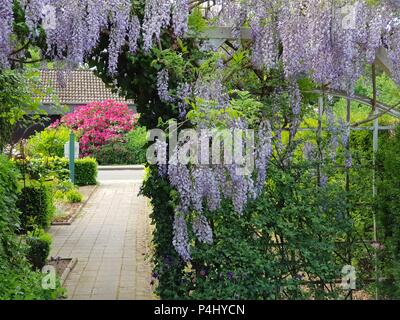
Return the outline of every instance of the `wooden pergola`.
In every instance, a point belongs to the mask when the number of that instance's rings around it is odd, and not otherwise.
[[[379,131],[384,130],[393,130],[397,126],[379,126],[379,117],[386,114],[400,119],[400,110],[395,109],[400,105],[390,106],[377,100],[376,93],[376,67],[380,69],[392,77],[393,73],[393,64],[388,57],[386,49],[382,47],[376,51],[376,59],[372,66],[373,88],[374,91],[372,99],[368,97],[360,96],[354,94],[350,95],[345,92],[327,89],[321,90],[313,90],[313,93],[320,94],[318,111],[319,123],[319,127],[315,128],[299,129],[302,130],[312,130],[316,131],[318,135],[322,135],[322,118],[324,106],[324,96],[327,95],[346,99],[347,103],[347,110],[346,121],[352,130],[367,130],[373,132],[373,166],[375,167],[377,154],[379,145]],[[221,47],[228,41],[236,40],[247,41],[252,41],[251,28],[241,27],[239,37],[233,37],[232,31],[232,27],[209,27],[200,33],[188,32],[185,37],[207,41],[215,48]],[[372,115],[360,123],[350,124],[351,101],[372,107]],[[376,213],[372,216],[373,222],[373,242],[378,242]],[[372,195],[375,199],[377,195],[376,176],[376,170],[373,170]],[[375,262],[376,283],[378,284],[379,280],[378,259],[376,251],[375,252],[374,258]],[[346,189],[349,189],[349,173],[347,169],[346,178]],[[369,122],[373,121],[373,126],[360,126],[360,124]],[[376,289],[376,298],[378,298],[378,289]],[[361,240],[364,242],[370,242],[370,240]]]

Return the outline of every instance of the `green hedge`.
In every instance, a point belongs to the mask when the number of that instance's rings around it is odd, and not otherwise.
[[[50,180],[57,179],[61,181],[65,181],[69,180],[69,160],[65,158],[55,157],[47,157],[43,158],[34,158],[23,161],[16,161],[16,163],[22,173],[25,173],[31,180]],[[97,176],[97,161],[93,158],[84,158],[75,160],[75,183],[80,186],[91,185],[95,185]]]
[[[103,146],[93,155],[97,160],[100,165],[121,165],[134,164],[138,164],[134,154],[130,152],[129,146],[125,143],[119,142],[114,142]]]
[[[16,206],[18,186],[18,174],[16,168],[4,156],[0,155],[0,263],[2,259],[12,259],[15,253],[11,244],[14,243],[15,233],[19,223],[18,217],[19,213]]]
[[[17,204],[21,213],[20,217],[22,230],[32,230],[36,226],[42,228],[46,228],[50,226],[51,220],[55,212],[51,191],[47,185],[36,183],[32,183],[22,188]]]
[[[98,167],[97,162],[94,158],[82,158],[84,159],[79,159],[75,161],[75,184],[79,186],[95,185],[97,182]]]

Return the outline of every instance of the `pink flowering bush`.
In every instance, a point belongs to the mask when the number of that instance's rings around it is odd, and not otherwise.
[[[80,148],[82,157],[90,156],[99,151],[102,146],[112,141],[122,141],[125,134],[133,129],[137,122],[137,115],[123,103],[118,103],[112,100],[108,100],[101,102],[95,102],[76,108],[74,112],[69,114],[65,115],[57,125],[64,125],[71,129],[76,130],[80,133]]]

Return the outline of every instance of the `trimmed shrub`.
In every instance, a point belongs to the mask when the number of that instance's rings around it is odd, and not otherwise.
[[[33,136],[29,138],[27,145],[27,152],[29,156],[36,157],[64,157],[64,147],[65,143],[69,141],[70,129],[63,126],[56,128],[46,128],[44,131],[38,132]]]
[[[45,266],[47,258],[50,253],[50,249],[52,241],[51,236],[42,229],[38,229],[33,232],[29,232],[27,236],[26,240],[28,247],[27,253],[27,257],[34,269],[38,269],[40,270]]]
[[[75,161],[75,184],[80,186],[95,185],[97,182],[97,161],[93,158],[83,158]]]
[[[134,159],[126,143],[121,142],[117,140],[116,142],[112,142],[105,145],[101,147],[99,151],[95,152],[93,155],[97,160],[100,165],[118,165],[133,164]]]
[[[42,228],[47,228],[50,224],[53,216],[55,212],[52,195],[49,187],[43,184],[32,184],[21,189],[21,193],[19,197],[17,205],[21,212],[20,218],[21,222],[21,226],[23,230],[31,230],[35,226]]]

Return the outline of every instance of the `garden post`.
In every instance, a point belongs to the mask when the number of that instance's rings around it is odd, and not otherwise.
[[[75,184],[75,136],[73,131],[71,130],[70,134],[69,151],[69,165],[70,175],[70,179],[73,184]]]

